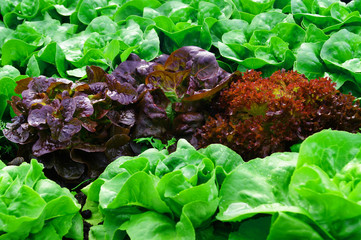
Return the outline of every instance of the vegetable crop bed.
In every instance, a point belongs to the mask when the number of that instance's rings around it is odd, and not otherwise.
[[[185,140],[179,140],[175,151],[169,155],[168,150],[148,149],[136,157],[124,156],[113,161],[97,179],[82,190],[87,196],[86,202],[82,209],[82,215],[91,226],[88,239],[260,239],[358,239],[361,235],[359,225],[361,217],[360,196],[360,157],[361,135],[338,131],[326,130],[307,138],[302,144],[299,153],[283,152],[245,162],[242,157],[224,145],[214,144],[198,151]],[[30,164],[24,163],[19,166],[6,166],[2,164],[0,169],[1,191],[1,239],[60,239],[64,236],[68,239],[83,239],[82,218],[78,211],[80,207],[71,193],[45,177],[42,171],[42,165],[33,159]]]
[[[0,4],[0,239],[185,239],[332,239],[361,239],[360,173],[361,125],[361,83],[360,66],[361,1],[317,0],[178,0],[174,1],[154,0],[3,0]]]

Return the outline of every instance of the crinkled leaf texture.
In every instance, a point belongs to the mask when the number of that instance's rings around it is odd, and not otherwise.
[[[42,172],[43,166],[33,159],[30,163],[23,163],[19,166],[2,166],[0,170],[0,193],[1,197],[0,204],[1,211],[0,216],[0,222],[2,223],[0,227],[0,239],[61,239],[65,237],[71,238],[77,240],[83,239],[83,226],[82,219],[79,212],[81,206],[67,188],[62,188],[54,182],[46,178]]]
[[[353,132],[357,132],[361,126],[361,108],[353,95],[343,94],[335,88],[335,84],[329,78],[308,79],[303,75],[293,71],[276,71],[269,77],[262,77],[260,72],[251,70],[243,73],[235,71],[230,78],[234,80],[228,88],[224,89],[216,100],[215,105],[218,111],[211,112],[210,116],[205,124],[198,131],[199,146],[206,146],[210,143],[222,143],[237,151],[246,161],[258,157],[265,157],[275,152],[289,151],[289,147],[303,140],[312,134],[328,128]]]
[[[82,190],[88,196],[84,209],[88,209],[95,213],[88,221],[94,225],[90,232],[90,239],[117,239],[117,237],[127,235],[132,239],[195,239],[204,227],[213,229],[212,219],[217,210],[219,201],[218,192],[220,182],[238,165],[243,163],[242,158],[229,148],[221,145],[212,145],[202,151],[198,151],[182,138],[178,141],[176,151],[170,154],[165,150],[160,151],[154,148],[150,149],[135,157],[124,156],[112,162],[99,177],[99,178]],[[96,225],[103,221],[103,225]]]
[[[219,212],[216,218],[222,221],[237,222],[241,221],[239,229],[230,235],[231,239],[242,239],[246,236],[252,239],[257,239],[258,232],[254,228],[263,229],[267,239],[304,239],[305,235],[309,239],[359,239],[361,235],[359,225],[361,220],[360,185],[361,176],[359,171],[361,162],[360,154],[361,144],[361,135],[341,131],[325,130],[308,137],[302,144],[299,153],[276,153],[263,159],[255,159],[236,168],[224,181],[220,191],[220,197]]]

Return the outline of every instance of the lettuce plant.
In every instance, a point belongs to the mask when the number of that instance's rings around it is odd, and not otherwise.
[[[278,71],[268,78],[262,78],[260,72],[248,71],[243,74],[235,73],[237,81],[232,83],[230,87],[222,92],[218,101],[218,113],[208,119],[206,123],[198,132],[199,145],[204,146],[215,142],[225,144],[241,154],[243,158],[247,160],[257,157],[265,157],[274,152],[288,151],[290,146],[323,129],[329,128],[353,132],[357,132],[361,126],[361,109],[353,96],[343,94],[335,89],[335,84],[326,78],[308,80],[302,75],[292,71]]]
[[[16,93],[21,94],[22,98],[13,95],[11,104],[16,115],[4,130],[4,134],[10,141],[20,144],[21,148],[19,154],[25,157],[34,156],[44,163],[48,170],[52,169],[65,180],[72,181],[81,181],[88,177],[97,177],[111,161],[119,156],[139,153],[138,145],[129,140],[144,137],[153,137],[158,138],[165,142],[173,137],[191,139],[197,128],[203,124],[209,100],[231,80],[230,74],[220,68],[214,55],[209,52],[197,47],[185,47],[176,51],[169,56],[164,54],[152,62],[148,62],[132,54],[128,60],[120,64],[111,74],[107,74],[102,68],[93,66],[87,67],[88,82],[75,82],[65,79],[47,78],[43,76],[23,79],[17,82]]]
[[[191,46],[181,48],[175,51],[168,57],[164,63],[158,63],[152,67],[155,69],[147,75],[144,81],[150,87],[149,91],[145,92],[144,96],[139,103],[138,110],[139,113],[132,137],[137,138],[153,136],[164,141],[173,137],[191,139],[197,128],[203,124],[205,117],[208,113],[210,99],[214,96],[231,81],[230,74],[220,68],[213,54],[200,48]],[[117,68],[113,73],[117,74]]]
[[[68,189],[62,188],[54,182],[46,178],[42,172],[43,166],[33,159],[30,163],[23,163],[19,166],[6,166],[0,160],[0,209],[1,207],[0,219],[1,223],[0,228],[0,239],[62,239],[64,237],[76,240],[83,240],[83,225],[82,218],[79,212],[80,206]]]
[[[48,169],[54,168],[57,174],[68,180],[76,180],[84,175],[92,177],[97,176],[109,162],[106,157],[108,146],[115,138],[119,148],[130,140],[128,136],[129,128],[134,125],[135,117],[134,110],[127,107],[134,99],[136,92],[128,86],[124,86],[124,92],[114,103],[111,98],[116,98],[119,94],[115,89],[115,80],[110,78],[105,82],[89,83],[77,83],[64,79],[57,79],[41,76],[34,78],[27,78],[19,81],[16,91],[22,94],[22,99],[15,96],[11,104],[17,116],[9,123],[3,134],[10,140],[21,145],[23,157],[27,158],[26,152],[27,150],[45,164]],[[88,173],[85,173],[86,169],[84,164],[86,164]],[[90,67],[88,72],[94,72]],[[123,104],[117,103],[121,100]]]
[[[176,151],[170,154],[165,150],[149,149],[136,157],[122,156],[109,165],[99,178],[82,190],[87,196],[87,200],[83,209],[92,211],[92,217],[86,220],[93,225],[90,230],[89,239],[123,239],[127,236],[131,239],[185,239],[206,238],[211,234],[222,236],[222,223],[214,221],[214,215],[217,211],[219,199],[218,194],[219,186],[227,175],[236,167],[243,162],[242,158],[229,148],[219,144],[211,145],[204,149],[198,151],[185,140],[178,140]]]
[[[361,219],[360,190],[360,155],[361,141],[360,134],[353,134],[341,131],[324,130],[309,137],[302,143],[299,154],[295,153],[276,153],[264,159],[256,159],[241,165],[230,174],[224,181],[220,191],[220,197],[219,212],[216,219],[239,224],[230,235],[229,239],[242,239],[245,235],[249,239],[257,239],[261,233],[264,239],[320,239],[359,239],[361,235],[359,226]]]

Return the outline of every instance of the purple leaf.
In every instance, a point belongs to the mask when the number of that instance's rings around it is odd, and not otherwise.
[[[24,105],[28,108],[30,108],[33,106],[31,105],[39,104],[43,104],[49,99],[47,95],[44,93],[38,93],[30,89],[23,91],[21,95],[22,95],[23,101],[22,101]]]
[[[94,110],[90,100],[87,96],[81,95],[79,96],[74,97],[74,102],[76,105],[75,116],[80,117],[78,118],[85,117],[90,117],[94,112]]]
[[[44,76],[40,76],[38,77],[33,77],[33,80],[29,82],[28,87],[31,90],[37,93],[42,93],[46,92],[48,88],[49,88],[51,84],[57,82],[57,80],[53,78],[47,78]]]
[[[87,176],[91,178],[94,178],[99,176],[110,162],[105,155],[104,152],[87,152],[80,150],[76,149],[72,149],[71,154],[70,153],[71,158],[75,163],[80,164],[84,166],[84,164],[87,166],[88,172]]]
[[[122,111],[118,111],[112,110],[107,113],[107,116],[109,119],[114,125],[126,128],[131,128],[135,123],[135,111],[134,109],[130,109],[128,110]]]
[[[125,82],[126,83],[121,83],[116,80],[113,76],[109,75],[108,74],[107,81],[108,87],[109,89],[107,93],[107,95],[111,100],[116,101],[123,105],[128,105],[137,101],[138,94],[135,88],[130,84]]]
[[[72,119],[76,109],[76,104],[74,99],[69,97],[68,98],[64,98],[61,102],[61,113],[63,117],[65,122],[69,122]]]
[[[156,138],[163,138],[169,128],[169,120],[165,108],[170,103],[161,90],[158,89],[151,92],[147,91],[137,107],[139,109],[139,113],[137,116],[136,123],[134,127],[133,137],[136,138],[143,137],[152,136]]]
[[[32,136],[31,132],[31,128],[27,122],[26,123],[26,118],[22,115],[18,116],[16,116],[13,118],[11,123],[7,123],[6,127],[3,131],[5,137],[9,140],[16,143],[20,144],[24,144],[28,143],[31,139],[29,138]]]
[[[69,142],[61,142],[54,140],[53,140],[51,136],[45,132],[39,132],[38,135],[39,135],[39,139],[35,142],[32,148],[32,153],[33,151],[34,156],[41,156],[45,154],[53,152],[57,150],[64,149],[71,143]]]
[[[205,120],[202,114],[200,113],[192,112],[188,112],[190,113],[184,113],[179,115],[175,118],[173,123],[174,125],[174,129],[175,135],[181,136],[186,135],[193,134],[196,132],[197,128],[199,128],[203,125]]]
[[[82,126],[82,122],[76,119],[74,119],[67,123],[61,128],[58,138],[58,141],[61,142],[66,142],[71,140],[73,136],[81,130]]]
[[[123,134],[114,135],[114,136],[106,142],[106,149],[105,153],[108,159],[113,160],[117,158],[118,157],[128,155],[132,155],[132,152],[129,145],[130,137],[127,135]]]
[[[113,76],[120,82],[125,82],[129,83],[133,86],[135,87],[140,84],[144,82],[147,75],[153,71],[154,71],[153,66],[157,64],[153,62],[147,62],[143,60],[140,59],[137,55],[133,54],[131,54],[127,61],[121,63],[112,73]],[[163,58],[160,60],[163,61]]]
[[[73,84],[73,82],[69,80],[65,79],[56,79],[56,82],[51,83],[46,92],[49,98],[53,99],[58,94],[62,94],[64,91],[69,92]]]
[[[106,73],[102,68],[95,66],[88,66],[87,65],[86,70],[88,81],[89,83],[104,82],[105,82],[105,77]]]
[[[85,165],[77,162],[72,161],[71,157],[70,159],[69,151],[56,151],[58,152],[53,154],[57,154],[54,161],[54,168],[58,175],[67,180],[74,180],[78,179],[84,174],[85,170]]]
[[[46,105],[45,106],[41,105],[40,104],[41,108],[39,109],[30,109],[29,114],[27,120],[30,126],[34,127],[38,127],[41,125],[45,125],[46,123],[47,117],[53,113],[54,112],[54,108],[50,106]]]

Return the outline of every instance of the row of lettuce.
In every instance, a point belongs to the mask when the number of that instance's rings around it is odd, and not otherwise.
[[[302,143],[299,153],[277,153],[265,158],[258,158],[245,163],[242,157],[224,145],[216,144],[197,150],[184,139],[178,140],[176,152],[169,154],[167,150],[149,149],[135,157],[125,156],[119,158],[109,165],[100,177],[82,190],[88,196],[82,211],[91,211],[91,216],[85,220],[91,224],[89,239],[190,239],[361,239],[360,223],[361,219],[360,193],[361,189],[360,163],[361,135],[341,131],[325,130],[309,137]],[[42,171],[43,166],[33,159],[30,164],[25,162],[19,166],[7,166],[0,164],[0,196],[1,220],[0,239],[79,239],[83,239],[83,220],[79,212],[81,207],[69,190],[61,187],[45,177]]]
[[[267,78],[261,76],[261,72],[253,71],[228,73],[220,67],[214,55],[206,50],[194,46],[181,48],[168,55],[162,55],[153,61],[148,62],[133,54],[109,75],[102,68],[94,66],[87,67],[87,82],[74,82],[63,78],[30,77],[18,81],[14,92],[22,96],[13,96],[10,104],[16,115],[3,131],[6,138],[19,146],[18,156],[29,162],[34,156],[45,165],[50,179],[62,179],[67,183],[81,182],[86,179],[98,177],[107,165],[120,156],[133,156],[140,153],[144,144],[134,142],[140,138],[155,138],[164,143],[172,139],[186,139],[196,148],[205,147],[213,143],[220,143],[229,147],[241,155],[245,161],[258,157],[265,157],[275,152],[290,151],[291,146],[298,144],[311,135],[324,129],[341,130],[356,133],[361,127],[361,108],[353,95],[341,93],[328,78],[310,79],[294,71],[277,71]]]
[[[112,69],[122,61],[126,60],[132,51],[148,62],[162,53],[168,54],[183,46],[194,45],[215,52],[223,66],[228,71],[251,69],[258,69],[269,75],[277,69],[294,69],[310,78],[323,77],[329,74],[339,87],[344,86],[345,91],[352,90],[357,97],[361,96],[359,69],[360,59],[357,48],[361,40],[358,35],[361,30],[360,0],[353,0],[348,5],[338,0],[309,1],[299,0],[263,0],[259,1],[239,0],[177,1],[113,0],[41,1],[21,0],[16,2],[4,1],[0,4],[1,17],[0,30],[1,65],[6,68],[0,70],[0,76],[14,77],[14,72],[18,75],[38,76],[43,75],[77,79],[84,76],[86,65],[96,65],[106,69]],[[10,74],[7,65],[17,68]]]

